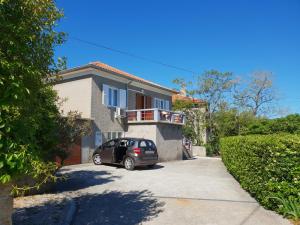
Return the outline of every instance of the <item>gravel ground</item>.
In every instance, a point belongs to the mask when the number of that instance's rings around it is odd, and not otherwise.
[[[199,159],[163,163],[159,163],[152,169],[137,168],[133,171],[128,171],[121,167],[106,165],[96,166],[92,164],[84,164],[64,167],[59,171],[68,178],[58,182],[52,192],[54,194],[30,196],[15,199],[14,224],[31,225],[41,224],[46,225],[58,224],[67,213],[67,204],[65,196],[72,199],[76,206],[72,219],[72,225],[136,225],[140,224],[149,225],[258,225],[287,225],[291,223],[275,213],[264,209],[246,192],[241,187],[227,171],[220,159],[212,158],[197,158]]]
[[[133,171],[128,171],[121,167],[106,165],[96,166],[92,164],[75,165],[62,168],[61,172],[70,178],[56,185],[56,192],[71,196],[76,203],[77,209],[72,222],[73,225],[96,225],[100,224],[107,225],[135,225],[139,224],[148,225],[256,225],[289,225],[289,221],[274,213],[263,208],[246,192],[241,188],[239,184],[227,171],[221,160],[216,158],[197,158],[199,159],[160,163],[152,169],[138,168]]]
[[[69,200],[64,195],[60,194],[44,194],[42,195],[36,195],[32,196],[20,197],[14,199],[14,204],[13,225],[40,225],[42,224],[47,225],[56,225],[61,223],[64,219],[65,214],[68,210]]]

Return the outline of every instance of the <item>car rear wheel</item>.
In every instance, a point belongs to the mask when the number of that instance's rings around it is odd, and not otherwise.
[[[95,165],[101,165],[102,164],[102,160],[100,154],[95,154],[93,157],[93,161]]]
[[[128,157],[127,156],[124,160],[124,167],[128,170],[133,170],[135,166],[134,164],[134,160],[132,158]]]

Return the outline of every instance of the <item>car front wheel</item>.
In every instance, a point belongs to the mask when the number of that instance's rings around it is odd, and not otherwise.
[[[128,170],[133,170],[135,166],[134,164],[134,160],[132,158],[128,157],[126,157],[124,161],[124,167]]]
[[[95,154],[93,157],[93,161],[95,165],[101,165],[102,163],[101,157],[100,154]]]

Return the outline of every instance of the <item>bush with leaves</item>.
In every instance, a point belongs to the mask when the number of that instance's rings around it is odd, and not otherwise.
[[[54,133],[56,121],[57,111],[54,94],[49,86],[46,82],[51,74],[55,73],[58,70],[54,60],[54,47],[64,42],[64,34],[54,30],[57,21],[62,17],[62,13],[56,6],[54,0],[1,0],[0,3],[0,185],[10,187],[12,182],[25,175],[29,175],[34,177],[51,175],[53,170],[53,163],[47,163],[45,154],[57,143],[57,134]],[[9,212],[3,216],[1,213],[0,224],[11,224]],[[13,203],[7,196],[7,203],[1,198],[0,205],[0,211]]]
[[[172,109],[176,111],[181,111],[185,113],[186,118],[186,122],[184,126],[183,127],[183,136],[189,139],[196,145],[202,145],[204,141],[203,140],[202,138],[203,132],[206,132],[205,121],[205,111],[206,105],[202,103],[195,102],[191,100],[185,99],[186,100],[181,100],[177,99],[173,104]]]
[[[0,103],[0,183],[6,183],[19,176],[29,173],[35,173],[34,165],[38,162],[42,160],[44,153],[49,149],[43,141],[54,140],[48,137],[48,132],[44,131],[53,123],[50,113],[46,112],[50,108],[57,110],[54,101],[48,99],[49,93],[48,85],[44,82],[50,74],[56,71],[55,63],[53,59],[55,46],[63,43],[63,34],[53,30],[57,20],[61,18],[62,14],[56,7],[54,1],[50,0],[19,0],[15,1],[9,0],[4,0],[0,2]]]
[[[239,136],[223,138],[221,140],[221,154],[223,162],[229,171],[240,183],[242,187],[258,200],[261,204],[267,208],[275,210],[282,213],[280,205],[281,205],[274,197],[286,199],[293,202],[300,202],[300,135],[284,134],[275,134],[273,135],[259,135]]]
[[[256,134],[268,134],[283,133],[300,134],[300,115],[298,114],[292,114],[285,117],[272,119],[264,118],[263,117],[259,117],[254,120],[248,121],[248,123],[244,130],[242,130],[241,135]]]
[[[282,197],[273,197],[273,199],[277,201],[279,206],[279,212],[285,216],[294,220],[300,222],[300,201],[295,200],[292,196],[290,196],[287,198],[280,196]]]
[[[66,116],[59,116],[58,119],[58,126],[57,124],[59,139],[58,151],[56,152],[56,156],[58,156],[61,160],[61,164],[63,165],[64,164],[64,160],[70,155],[70,152],[72,147],[76,142],[78,140],[83,136],[88,135],[91,133],[91,124],[89,120],[85,120],[81,118],[81,114],[79,112],[75,111],[69,111]]]

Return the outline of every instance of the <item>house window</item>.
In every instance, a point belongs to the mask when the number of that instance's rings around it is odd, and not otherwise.
[[[112,89],[110,88],[107,90],[109,91],[108,94],[109,92],[108,97],[108,105],[111,106],[112,104]]]
[[[118,99],[118,89],[111,87],[109,87],[108,90],[108,104],[109,106],[113,106],[115,107],[119,106]]]
[[[111,134],[111,132],[107,132],[107,140],[111,140],[112,139]]]
[[[117,132],[111,132],[112,139],[113,139],[117,138]]]
[[[107,132],[104,134],[105,138],[105,141],[107,141],[118,138],[122,138],[124,136],[124,132],[120,131],[110,131],[112,132]]]
[[[123,136],[123,132],[118,132],[118,138],[124,137]]]
[[[168,100],[158,99],[160,98],[155,98],[154,104],[155,108],[166,110],[170,110],[169,103],[169,101]]]
[[[127,91],[124,89],[120,89],[107,85],[103,84],[102,101],[103,104],[107,106],[114,107],[127,108]]]
[[[115,89],[113,91],[113,106],[118,106],[119,105],[118,102],[118,91],[119,90]]]
[[[165,109],[164,102],[162,99],[160,102],[160,107],[161,109]]]

